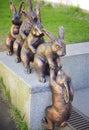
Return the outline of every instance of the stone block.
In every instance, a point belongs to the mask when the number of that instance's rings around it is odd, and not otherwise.
[[[74,86],[75,89],[81,89],[79,88],[89,87],[89,75],[88,77],[89,73],[89,43],[87,42],[85,43],[81,43],[69,45],[67,45],[67,53],[66,51],[67,55],[64,57],[62,57],[62,61],[63,67],[65,71],[66,72],[71,76]]]
[[[41,83],[38,81],[38,77],[34,70],[35,69],[32,69],[32,73],[30,74],[29,75],[24,73],[24,71],[22,63],[15,63],[15,57],[13,56],[8,56],[7,57],[6,52],[1,52],[0,55],[0,77],[2,77],[5,84],[7,88],[10,92],[11,100],[12,104],[14,104],[21,112],[21,114],[25,116],[25,119],[29,126],[29,129],[32,130],[42,130],[41,120],[44,116],[44,111],[47,106],[51,105],[52,97],[51,98],[51,93],[49,85],[49,77],[45,77],[47,78],[47,82],[45,83]],[[62,60],[64,70],[71,76],[75,89],[79,89],[84,87],[88,87],[89,85],[89,75],[88,77],[89,71],[89,43],[79,43],[81,44],[68,45],[67,48],[67,54],[65,57],[61,58]]]
[[[40,83],[36,74],[33,69],[31,74],[25,74],[24,71],[22,63],[15,63],[14,59],[16,58],[13,56],[8,56],[7,57],[6,52],[1,52],[0,55],[0,77],[2,77],[5,85],[10,92],[11,100],[12,104],[13,104],[21,111],[22,117],[24,114],[25,119],[29,126],[29,129],[32,130],[42,130],[41,121],[41,120],[44,116],[44,110],[46,106],[51,105],[51,94],[48,81],[48,76],[47,78],[47,82],[45,83]]]

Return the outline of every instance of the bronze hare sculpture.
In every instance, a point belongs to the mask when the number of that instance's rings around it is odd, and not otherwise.
[[[71,103],[73,99],[74,92],[73,87],[71,80],[72,79],[68,76],[67,76],[65,72],[61,69],[58,70],[57,75],[54,70],[50,69],[50,85],[52,92],[52,105],[47,107],[45,110],[45,115],[46,115],[44,119],[42,119],[42,123],[45,128],[49,130],[53,130],[55,126],[55,124],[59,126],[59,127],[63,127],[67,124],[67,120],[69,119],[71,113],[71,109],[72,107]]]
[[[48,38],[50,38],[51,42],[39,45],[37,49],[37,51],[34,58],[34,65],[37,72],[39,76],[39,81],[41,82],[45,82],[46,80],[45,76],[47,72],[48,69],[47,69],[49,65],[49,68],[54,69],[55,69],[57,62],[61,61],[60,60],[60,56],[64,56],[66,53],[65,45],[64,40],[64,28],[62,27],[60,27],[59,32],[60,38],[56,39],[52,34],[47,31],[48,30],[43,29],[44,34],[47,35]]]
[[[25,41],[21,50],[21,60],[24,66],[25,70],[25,72],[29,74],[31,71],[30,66],[30,62],[34,60],[34,55],[36,52],[37,47],[44,42],[44,39],[42,38],[44,35],[42,32],[42,26],[40,22],[38,20],[37,22],[33,22],[32,28],[26,40]]]
[[[22,12],[25,18],[25,19],[22,24],[20,28],[18,36],[15,41],[14,44],[14,51],[16,54],[16,61],[17,63],[21,61],[20,52],[21,54],[21,49],[24,43],[30,32],[34,21],[37,21],[38,17],[39,8],[38,4],[37,4],[35,9],[32,11],[32,4],[31,0],[29,0],[29,5],[28,3],[29,7],[29,11],[27,12],[26,12],[23,10]]]
[[[24,8],[24,2],[21,2],[19,7],[19,11],[17,12],[15,7],[13,3],[14,2],[10,2],[10,8],[13,14],[12,21],[12,26],[11,26],[9,34],[6,40],[6,45],[8,49],[8,53],[6,54],[11,55],[13,54],[13,44],[15,40],[16,39],[19,32],[19,29],[22,23],[21,17],[22,15],[22,11]]]

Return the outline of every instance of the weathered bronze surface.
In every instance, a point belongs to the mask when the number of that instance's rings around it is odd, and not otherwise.
[[[19,8],[18,13],[16,10],[15,6],[13,2],[10,2],[10,8],[13,14],[12,21],[12,26],[11,26],[9,34],[6,40],[6,45],[8,49],[9,50],[7,54],[10,55],[14,54],[13,53],[13,44],[15,40],[16,39],[19,32],[19,29],[22,23],[21,17],[22,15],[22,11],[24,8],[24,2],[21,2]]]
[[[42,32],[42,26],[40,22],[38,20],[37,22],[33,22],[32,28],[26,40],[25,41],[21,50],[21,60],[24,66],[25,70],[26,73],[30,73],[31,71],[30,66],[30,62],[34,60],[34,55],[36,52],[37,47],[44,42],[44,39],[42,38],[44,35]]]
[[[42,31],[42,27],[43,28],[41,24],[40,11],[40,5],[41,4],[37,3],[36,7],[32,13],[31,11],[31,15],[30,13],[32,20],[32,26],[28,36],[24,42],[24,43],[21,50],[21,60],[24,66],[25,70],[26,73],[30,73],[31,71],[30,66],[30,62],[34,60],[34,55],[36,52],[37,47],[42,43],[44,42],[43,38],[42,38],[44,35]],[[25,11],[24,14],[26,15]],[[30,18],[29,21],[30,23]]]
[[[50,69],[50,85],[52,92],[52,105],[47,107],[45,110],[45,116],[43,120],[42,118],[42,123],[45,128],[51,130],[53,130],[55,126],[55,124],[60,127],[65,127],[63,126],[67,125],[67,121],[69,118],[71,113],[71,109],[72,107],[71,103],[73,99],[74,92],[73,87],[71,80],[71,79],[62,69],[61,67],[57,72],[52,69]]]
[[[16,54],[16,61],[17,63],[21,61],[20,54],[22,46],[30,31],[32,26],[32,19],[31,15],[32,11],[32,1],[30,0],[28,2],[28,12],[26,12],[23,10],[22,12],[25,18],[20,28],[19,33],[15,41],[13,46],[14,50],[14,51]]]
[[[34,22],[36,22],[40,20],[40,6],[38,2],[36,6],[36,7],[33,11],[32,8],[32,1],[30,0],[28,2],[29,8],[28,12],[26,12],[23,10],[22,12],[25,18],[25,19],[20,28],[19,34],[18,35],[14,43],[14,51],[16,54],[17,55],[16,60],[17,63],[21,61],[20,52],[21,54],[21,49],[30,32]]]
[[[46,83],[46,77],[45,79],[46,74],[50,74],[50,82],[49,82],[52,92],[52,105],[47,107],[45,110],[45,116],[43,120],[42,118],[42,123],[45,128],[49,130],[53,130],[56,124],[60,127],[62,127],[66,125],[71,113],[72,104],[71,106],[71,104],[73,100],[74,92],[72,82],[70,77],[63,71],[61,62],[60,57],[66,55],[66,47],[64,39],[64,29],[63,27],[59,27],[58,32],[58,38],[54,37],[51,33],[44,29],[41,23],[40,6],[38,2],[34,10],[32,8],[32,1],[28,0],[28,8],[29,8],[28,12],[24,12],[24,4],[25,3],[21,2],[18,13],[17,12],[13,2],[10,2],[10,6],[12,13],[13,11],[12,25],[7,39],[6,40],[6,44],[9,50],[7,55],[12,55],[14,51],[16,54],[16,62],[18,62],[22,61],[26,73],[30,73],[31,72],[30,63],[32,61],[34,61],[35,70],[37,71],[39,77],[39,81],[44,83],[45,81]],[[50,42],[45,42],[43,38],[44,35],[48,37],[50,40]],[[25,19],[22,24],[22,22],[21,17],[23,13]]]
[[[60,68],[59,60],[60,62],[60,56],[64,56],[66,53],[66,47],[64,41],[64,29],[65,28],[61,27],[59,29],[59,37],[58,39],[54,37],[51,33],[44,29],[43,28],[43,32],[51,41],[52,42],[42,44],[38,46],[37,51],[34,58],[34,65],[37,72],[39,76],[39,81],[44,82],[46,81],[45,75],[47,74],[45,73],[48,73],[49,68],[52,69],[54,69],[54,71],[57,64]]]

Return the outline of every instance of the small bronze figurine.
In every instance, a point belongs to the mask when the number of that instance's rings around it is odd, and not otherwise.
[[[47,72],[48,68],[49,65],[49,69],[50,68],[55,70],[56,64],[59,64],[57,63],[59,59],[60,62],[60,56],[64,56],[66,53],[66,49],[65,49],[66,47],[64,41],[64,28],[62,27],[61,26],[59,30],[60,38],[56,39],[52,34],[47,31],[48,30],[43,29],[44,34],[52,41],[49,43],[45,43],[38,46],[37,51],[34,58],[34,65],[37,72],[39,76],[39,80],[40,82],[44,82],[46,81],[45,77],[46,73],[49,73]]]
[[[27,13],[23,10],[22,12],[25,18],[25,19],[20,28],[20,30],[17,38],[14,43],[14,51],[16,54],[16,61],[17,63],[21,61],[20,52],[21,54],[21,49],[23,45],[31,30],[33,23],[34,22],[41,20],[40,19],[40,5],[38,2],[35,9],[33,11],[32,8],[32,1],[30,0],[28,2],[29,7],[29,11]]]
[[[20,54],[22,46],[30,31],[32,26],[32,21],[33,23],[31,15],[32,11],[32,1],[30,0],[28,2],[28,12],[26,12],[23,10],[22,12],[25,17],[25,19],[22,24],[20,28],[19,33],[15,41],[13,46],[14,50],[14,51],[16,54],[16,60],[15,60],[17,63],[21,61]]]
[[[53,71],[55,70],[50,69],[50,85],[52,92],[52,105],[47,107],[45,110],[45,114],[46,116],[43,120],[42,118],[42,123],[45,128],[49,130],[53,130],[55,126],[55,124],[59,126],[59,127],[63,127],[67,124],[67,120],[69,119],[71,113],[71,109],[72,107],[71,103],[73,99],[74,93],[73,86],[71,80],[72,79],[68,76],[67,76],[65,72],[60,68],[58,71],[58,72]]]
[[[43,38],[41,38],[45,35],[42,33],[42,26],[40,22],[34,22],[32,26],[32,28],[26,40],[25,41],[21,50],[21,60],[24,66],[25,70],[25,72],[29,74],[31,71],[30,66],[30,62],[34,60],[34,55],[36,52],[37,47],[42,43],[44,42]]]
[[[6,45],[9,50],[7,54],[10,55],[14,54],[13,53],[13,44],[15,40],[16,39],[19,32],[19,29],[22,23],[21,17],[22,15],[22,11],[24,8],[24,2],[21,2],[19,7],[19,11],[17,12],[15,7],[13,3],[14,2],[10,2],[10,8],[13,14],[12,21],[12,26],[11,26],[9,34],[6,40]]]

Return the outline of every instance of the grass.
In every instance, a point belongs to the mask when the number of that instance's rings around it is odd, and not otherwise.
[[[28,130],[28,127],[25,121],[24,120],[24,115],[22,118],[21,113],[13,104],[12,106],[11,102],[10,91],[7,89],[4,83],[3,78],[0,78],[0,86],[2,90],[2,92],[3,92],[5,97],[4,97],[7,101],[8,99],[8,101],[10,108],[11,115],[14,120],[15,120],[16,126],[18,130]]]
[[[10,92],[6,87],[4,83],[3,78],[0,78],[0,87],[2,87],[4,94],[7,100],[11,101],[10,94]]]
[[[6,0],[5,2],[2,0],[0,0],[0,32],[1,38],[6,37],[9,31],[11,24],[12,12],[10,11],[9,4],[10,0]],[[14,3],[18,11],[18,5],[19,7],[20,0],[16,0],[18,1],[14,1]],[[26,4],[25,0],[24,1]]]
[[[16,123],[17,127],[18,130],[28,130],[28,127],[25,121],[24,120],[24,116],[22,117],[20,112],[15,106],[11,106],[11,114]]]
[[[89,14],[84,12],[79,9],[79,7],[71,7],[73,6],[68,7],[61,5],[57,6],[59,7],[53,8],[50,4],[46,5],[42,4],[41,7],[41,11],[42,23],[45,28],[50,31],[53,35],[57,37],[58,31],[58,27],[62,25],[63,27],[64,25],[65,33],[65,38],[66,44],[89,41]],[[11,12],[9,8],[9,0],[6,0],[5,2],[2,0],[0,0],[0,40],[5,40],[6,37],[9,31],[9,29],[11,25],[11,20],[12,16]],[[16,7],[18,7],[20,0],[14,0]],[[25,3],[26,9],[27,11],[27,0],[23,0]]]
[[[89,14],[82,12],[79,8],[71,7],[59,6],[59,8],[54,8],[54,9],[50,6],[46,6],[48,7],[42,7],[43,11],[42,12],[42,18],[45,29],[46,28],[56,36],[57,36],[57,30],[58,26],[62,25],[63,27],[64,25],[65,31],[65,40],[67,44],[72,43],[78,42],[89,41]],[[44,9],[45,8],[47,9]]]

